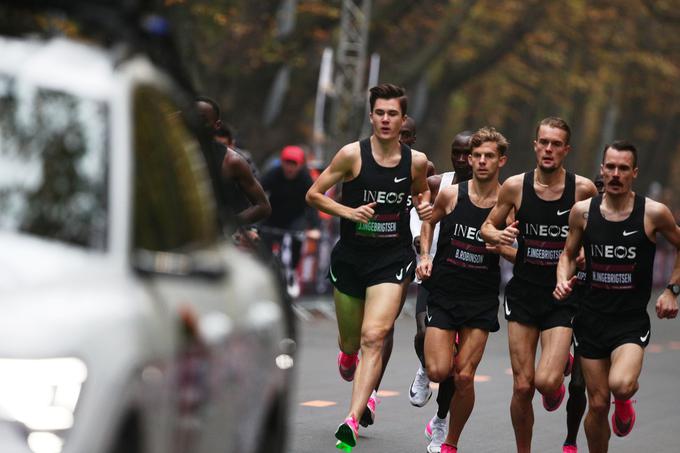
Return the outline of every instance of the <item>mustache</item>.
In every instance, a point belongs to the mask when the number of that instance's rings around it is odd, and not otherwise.
[[[621,182],[615,180],[608,182],[608,185],[613,186],[619,186],[619,187],[623,185]]]

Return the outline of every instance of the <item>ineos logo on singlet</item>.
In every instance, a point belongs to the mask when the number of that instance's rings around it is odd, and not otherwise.
[[[524,235],[530,235],[543,237],[562,238],[566,238],[568,231],[568,225],[559,226],[557,225],[550,225],[534,224],[526,223]]]
[[[363,201],[366,203],[376,202],[379,204],[399,204],[404,200],[405,193],[393,192],[380,191],[368,190],[365,189],[363,193]]]
[[[480,242],[484,242],[480,236],[480,230],[477,228],[465,225],[459,224],[455,224],[454,227],[453,235]]]
[[[637,254],[636,248],[635,246],[627,247],[623,246],[607,245],[603,245],[591,244],[591,253],[592,257],[608,258],[623,259],[625,258],[630,259],[635,259]]]

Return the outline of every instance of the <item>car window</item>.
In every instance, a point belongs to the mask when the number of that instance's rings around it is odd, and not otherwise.
[[[135,89],[133,103],[134,153],[134,213],[133,244],[136,249],[179,252],[207,246],[216,242],[218,234],[215,202],[212,196],[210,182],[198,143],[186,127],[178,109],[171,100],[154,88],[145,86]]]
[[[0,72],[0,229],[30,234],[98,250],[106,250],[108,227],[108,188],[109,113],[105,103],[71,94],[42,88]]]

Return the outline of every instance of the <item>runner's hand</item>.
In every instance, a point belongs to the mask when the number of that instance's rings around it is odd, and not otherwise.
[[[563,281],[558,282],[553,293],[553,297],[558,300],[563,300],[572,293],[575,283],[576,285],[577,277],[573,275],[569,280]]]
[[[656,305],[656,310],[658,318],[661,319],[667,318],[668,319],[672,319],[676,317],[678,313],[678,306],[677,297],[673,295],[670,291],[665,290],[661,294],[657,300]]]
[[[519,234],[519,230],[517,227],[520,221],[516,220],[513,222],[500,232],[499,240],[498,245],[512,246]]]
[[[316,229],[310,229],[305,231],[305,237],[310,240],[319,240],[321,236],[321,232],[320,230],[315,228]]]
[[[418,214],[421,221],[429,221],[432,216],[432,207],[429,202],[423,201],[423,194],[419,193],[417,197],[416,211]]]
[[[373,203],[366,204],[353,209],[350,214],[350,220],[356,223],[361,223],[365,224],[372,219],[375,214],[374,208],[377,204],[377,202],[371,202]]]
[[[422,255],[416,268],[416,276],[421,280],[425,280],[430,277],[432,269],[432,258],[428,255]]]

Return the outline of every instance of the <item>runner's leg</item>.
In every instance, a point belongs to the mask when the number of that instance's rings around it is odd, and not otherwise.
[[[403,286],[392,283],[383,283],[367,287],[361,331],[361,360],[357,369],[353,384],[352,398],[348,417],[353,417],[358,421],[364,410],[369,398],[378,381],[383,365],[382,354],[385,338],[393,327],[401,306]]]
[[[609,379],[610,359],[589,359],[581,357],[581,363],[587,390],[588,398],[588,409],[584,423],[584,427],[590,453],[606,453],[608,450],[608,445],[611,434],[609,424],[608,417],[610,406],[610,392],[608,382]]]
[[[462,328],[459,333],[459,347],[454,366],[454,374],[456,391],[450,403],[450,411],[451,415],[446,443],[456,447],[463,429],[473,409],[475,400],[474,381],[475,373],[483,355],[489,332],[485,330],[476,328]]]
[[[508,321],[508,339],[511,363],[513,374],[513,393],[510,406],[511,418],[515,435],[518,453],[529,453],[531,449],[532,432],[534,421],[532,401],[535,392],[534,381],[534,368],[536,349],[539,337],[539,332],[538,328],[513,321]]]

